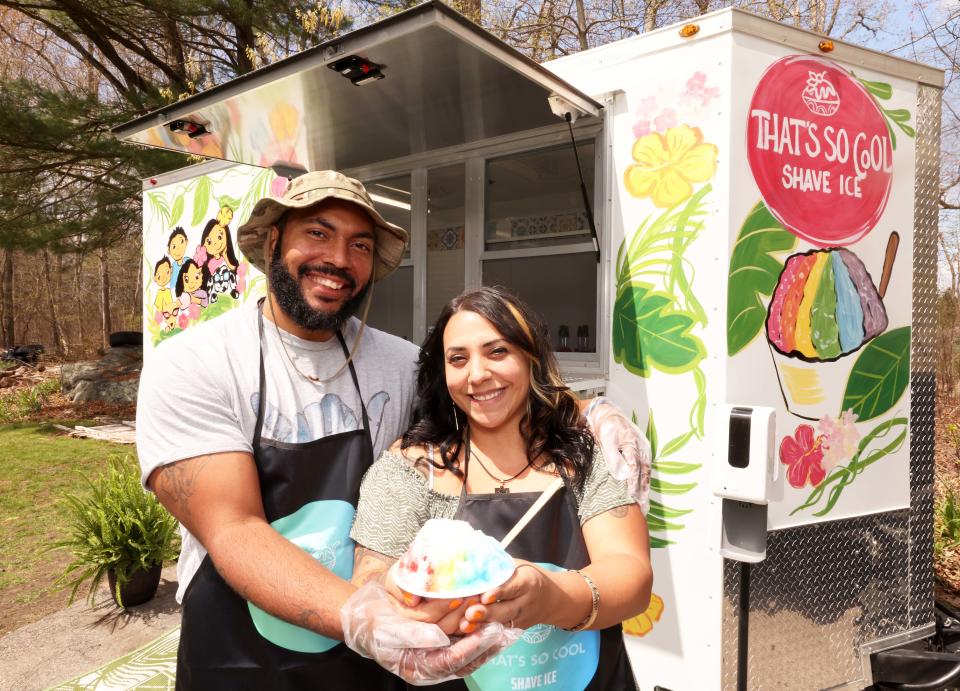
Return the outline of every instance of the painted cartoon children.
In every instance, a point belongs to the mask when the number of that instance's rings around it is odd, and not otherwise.
[[[202,308],[206,307],[208,303],[207,293],[203,288],[203,272],[193,259],[188,258],[184,262],[176,286],[176,295],[179,301],[179,310],[178,321],[180,328],[186,328],[190,321],[198,319]]]
[[[246,264],[240,265],[236,257],[229,230],[229,224],[233,216],[233,211],[227,206],[223,206],[218,213],[216,218],[209,220],[201,236],[200,244],[195,252],[194,259],[203,270],[204,280],[204,288],[211,303],[216,302],[220,293],[227,293],[238,299],[244,286]]]
[[[169,286],[171,290],[175,290],[177,281],[184,262],[188,239],[186,233],[182,227],[178,226],[171,233],[168,240],[167,253],[171,261],[171,276]]]
[[[155,319],[158,324],[165,324],[165,328],[172,328],[175,323],[176,315],[178,310],[175,304],[169,285],[172,268],[170,259],[165,256],[156,263],[153,276],[158,289],[153,305],[155,309]]]

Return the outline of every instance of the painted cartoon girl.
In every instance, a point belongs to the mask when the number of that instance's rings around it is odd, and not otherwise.
[[[229,229],[229,224],[233,216],[233,210],[224,205],[219,211],[216,218],[208,221],[201,236],[200,242],[194,255],[194,261],[202,268],[204,289],[210,303],[216,302],[220,293],[228,293],[235,298],[239,298],[240,292],[244,289],[246,268],[245,264],[241,265],[237,260]]]
[[[178,321],[180,328],[186,328],[190,321],[198,320],[202,308],[206,307],[208,303],[208,296],[207,291],[203,289],[204,280],[203,271],[193,259],[187,258],[184,262],[178,277],[176,285],[176,295],[179,302],[179,310]]]

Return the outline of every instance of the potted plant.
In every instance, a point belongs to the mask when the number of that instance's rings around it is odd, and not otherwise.
[[[66,494],[63,501],[68,515],[68,536],[51,545],[51,549],[68,549],[74,557],[58,581],[63,587],[72,587],[69,602],[73,602],[78,590],[86,581],[90,581],[89,602],[93,604],[95,591],[106,575],[114,598],[120,608],[140,604],[153,598],[158,586],[163,562],[176,558],[179,551],[179,539],[176,519],[159,503],[154,495],[142,488],[139,478],[139,467],[131,456],[111,460],[109,468],[94,480],[82,476],[90,492],[84,495]]]

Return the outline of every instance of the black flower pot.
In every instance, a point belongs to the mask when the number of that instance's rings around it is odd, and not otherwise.
[[[111,569],[108,573],[108,580],[111,593],[116,603],[123,608],[142,604],[153,598],[158,588],[161,575],[162,565],[158,564],[149,570],[139,570],[133,573],[125,584],[120,586],[118,594],[116,573]]]

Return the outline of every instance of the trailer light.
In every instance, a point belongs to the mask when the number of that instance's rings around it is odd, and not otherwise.
[[[176,120],[171,122],[168,126],[171,131],[185,133],[189,138],[193,139],[210,133],[205,126],[205,125],[186,120]]]
[[[828,39],[824,39],[819,42],[818,47],[820,51],[825,53],[833,51],[835,46],[833,41]]]
[[[382,72],[383,65],[378,64],[357,55],[351,55],[337,61],[328,65],[329,68],[339,73],[349,80],[355,85],[363,85],[378,80],[383,79],[385,75]]]
[[[698,33],[700,29],[699,25],[695,24],[685,24],[679,31],[679,35],[683,38],[688,38],[692,37]]]

